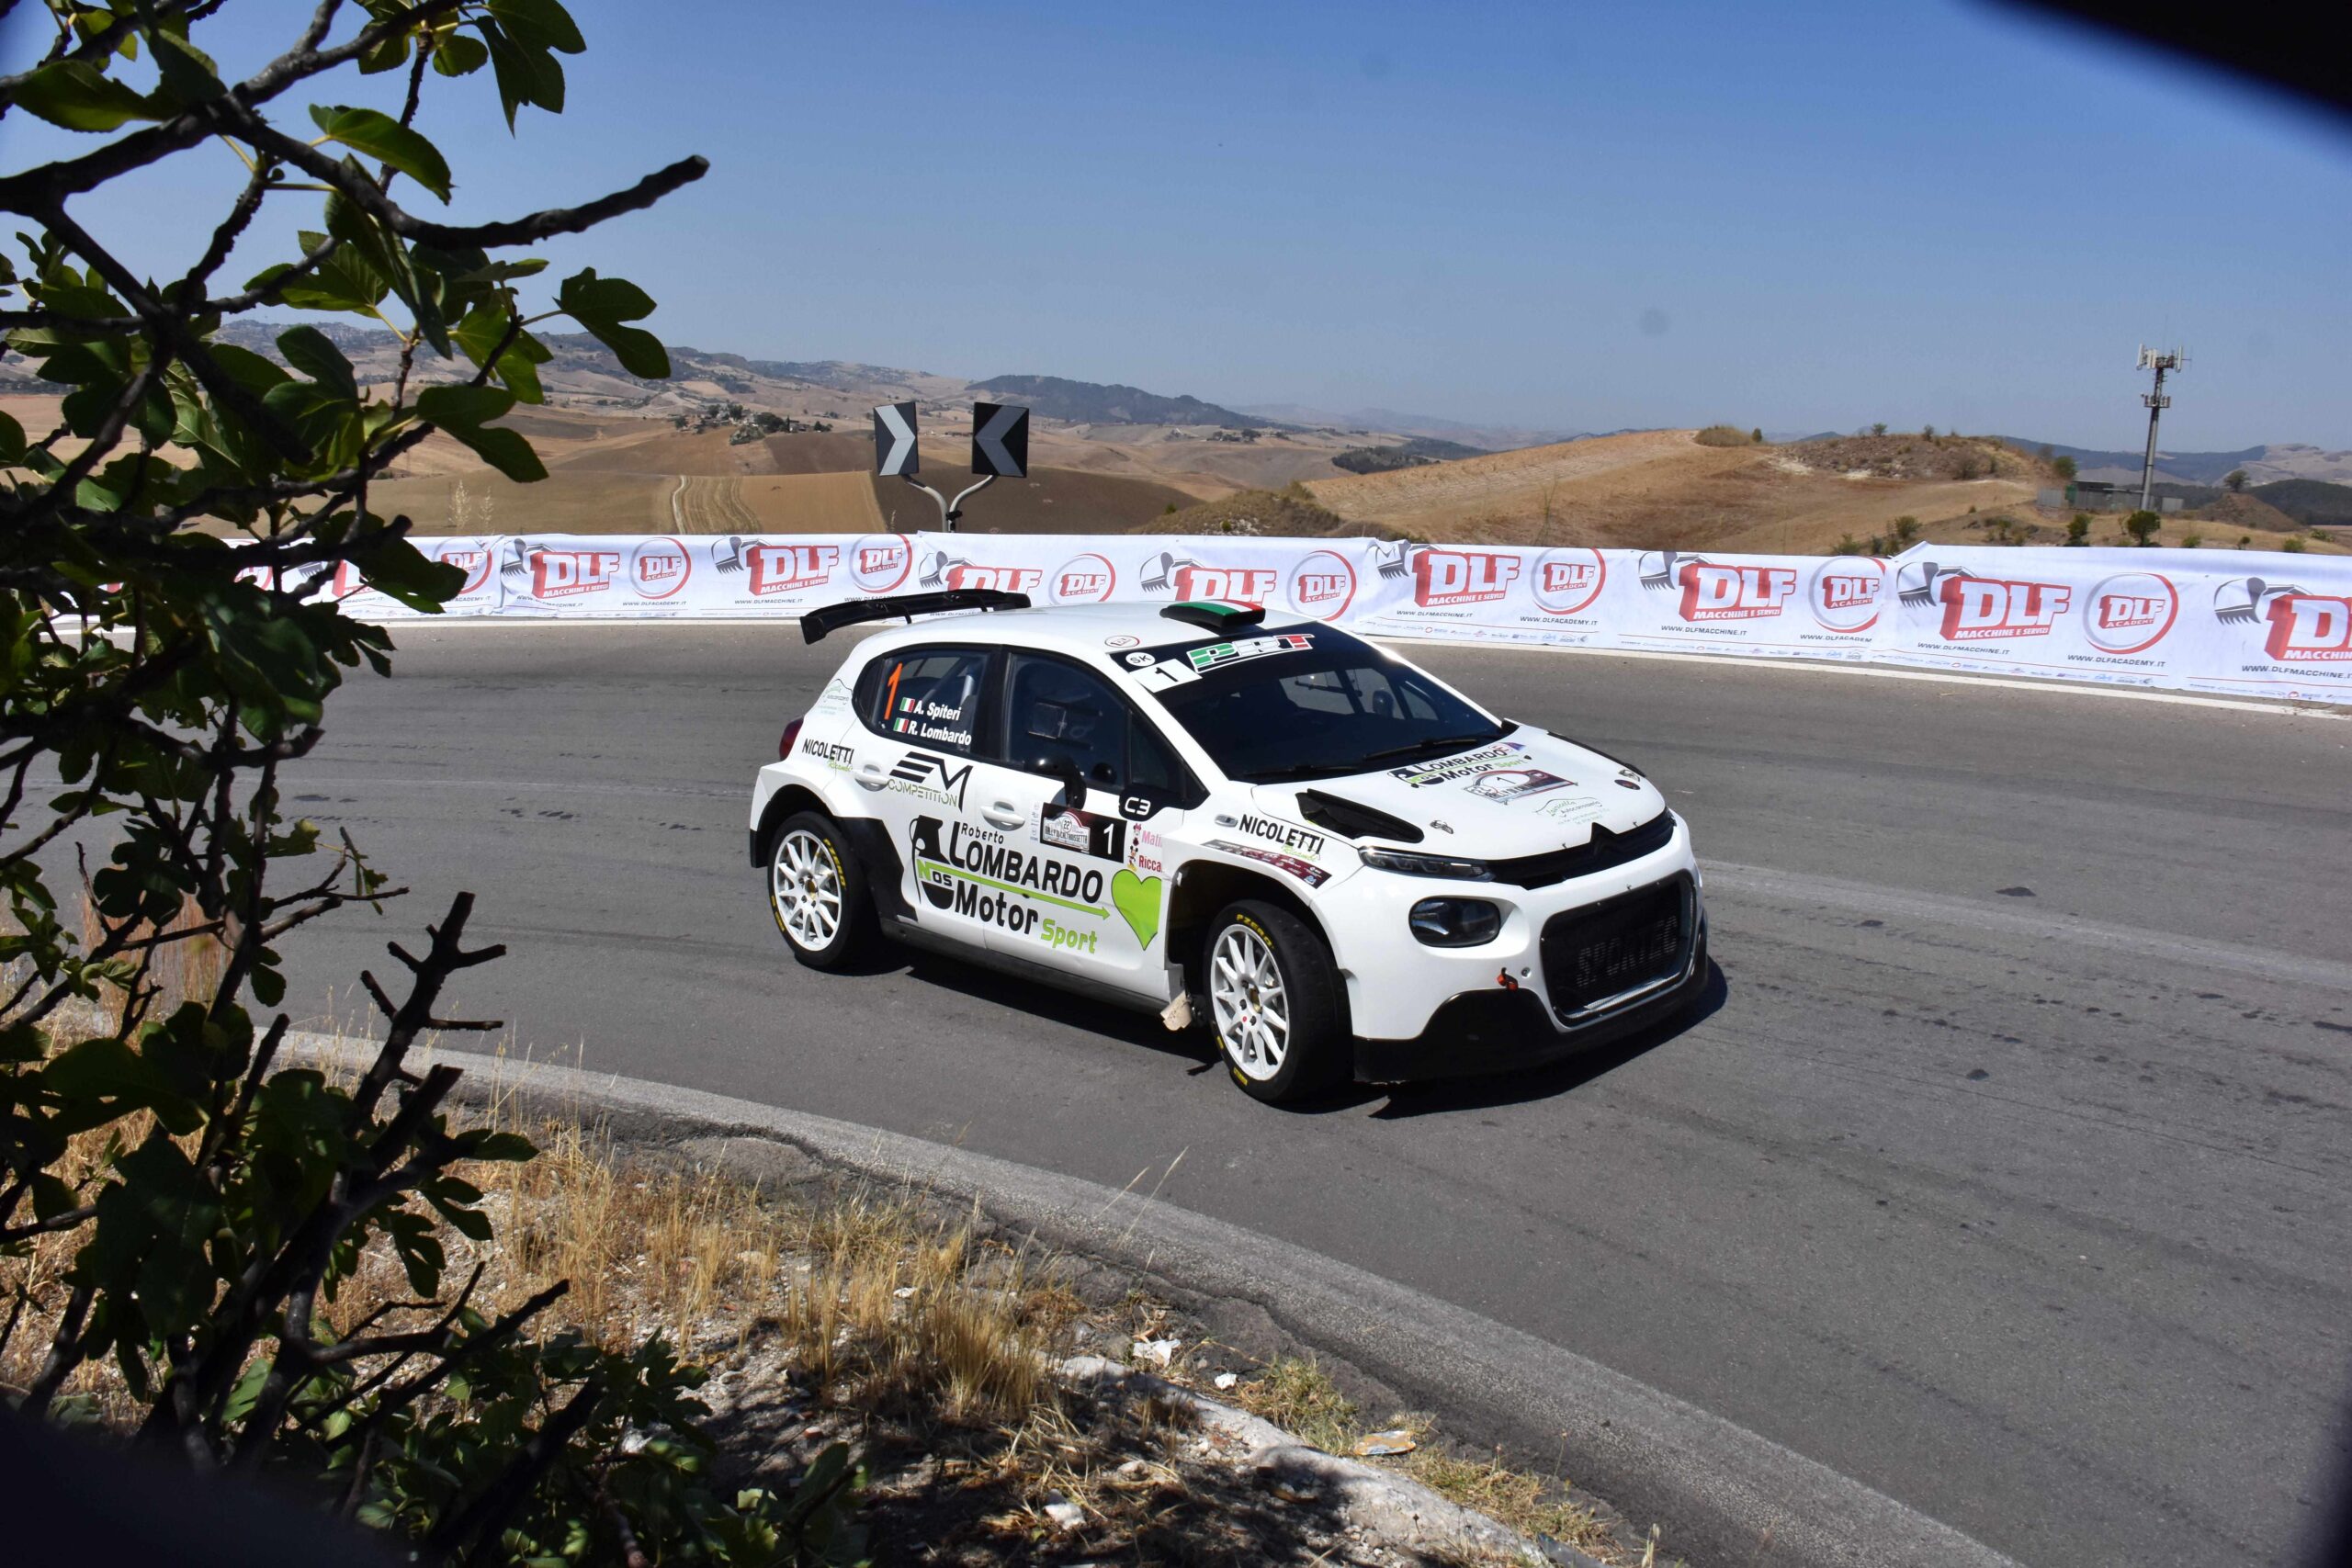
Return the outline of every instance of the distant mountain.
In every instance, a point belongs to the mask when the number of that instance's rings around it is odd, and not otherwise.
[[[2224,452],[2181,452],[2158,449],[2156,478],[2189,485],[2215,486],[2233,470],[2244,468],[2255,484],[2291,479],[2315,479],[2335,483],[2352,482],[2352,451],[2330,451],[2304,444],[2273,444]],[[2046,446],[2052,454],[2074,457],[2079,478],[2105,482],[2132,482],[2141,477],[2144,453],[2141,450],[2089,449],[2011,436],[1992,437],[2027,454],[2037,454]]]
[[[967,389],[992,399],[1024,402],[1035,416],[1082,423],[1205,425],[1234,429],[1261,427],[1275,422],[1246,415],[1189,396],[1167,397],[1125,385],[1091,383],[1047,376],[1006,375],[970,383]]]
[[[1344,412],[1294,404],[1243,405],[1241,412],[1259,418],[1353,434],[1389,434],[1453,442],[1488,451],[1511,450],[1578,439],[1590,433],[1555,429],[1482,425],[1377,407],[1362,408]]]
[[[2352,526],[2352,486],[2312,479],[2291,479],[2248,486],[2240,495],[2264,503],[2301,526]],[[2232,494],[2223,488],[2159,482],[2154,488],[2158,496],[2177,498],[2192,508],[2211,508]]]

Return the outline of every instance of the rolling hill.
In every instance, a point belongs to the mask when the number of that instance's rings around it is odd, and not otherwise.
[[[1187,395],[1170,398],[1120,384],[1100,384],[1047,376],[1006,375],[969,384],[968,390],[986,395],[989,400],[1024,402],[1036,417],[1081,423],[1213,426],[1228,429],[1263,427],[1268,423]]]
[[[2179,452],[2159,448],[2156,479],[2191,485],[2217,486],[2233,469],[2244,468],[2253,484],[2303,479],[2352,484],[2352,451],[2331,451],[2305,444],[2272,444],[2223,452]],[[1992,437],[2025,454],[2037,454],[2046,446],[2052,455],[2073,457],[2081,479],[2110,482],[2135,482],[2143,476],[2143,450],[2089,449],[2011,436]]]

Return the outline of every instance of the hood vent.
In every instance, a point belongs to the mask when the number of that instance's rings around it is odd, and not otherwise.
[[[1310,823],[1349,839],[1374,837],[1408,843],[1419,843],[1425,836],[1421,829],[1384,811],[1312,789],[1298,792],[1298,814]]]

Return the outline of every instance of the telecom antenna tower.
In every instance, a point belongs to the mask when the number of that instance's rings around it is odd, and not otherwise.
[[[2150,414],[2140,510],[2154,510],[2153,491],[2154,466],[2156,458],[2158,425],[2162,411],[2171,405],[2172,399],[2163,391],[2167,373],[2184,370],[2187,361],[2186,349],[2177,347],[2169,351],[2154,350],[2143,344],[2139,350],[2138,368],[2154,371],[2154,390],[2142,396]]]

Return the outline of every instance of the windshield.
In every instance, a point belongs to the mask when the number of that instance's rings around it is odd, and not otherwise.
[[[1229,778],[1253,783],[1334,777],[1432,758],[1498,739],[1515,728],[1489,717],[1433,681],[1351,637],[1318,628],[1304,650],[1211,666],[1197,679],[1159,693],[1160,702]]]

